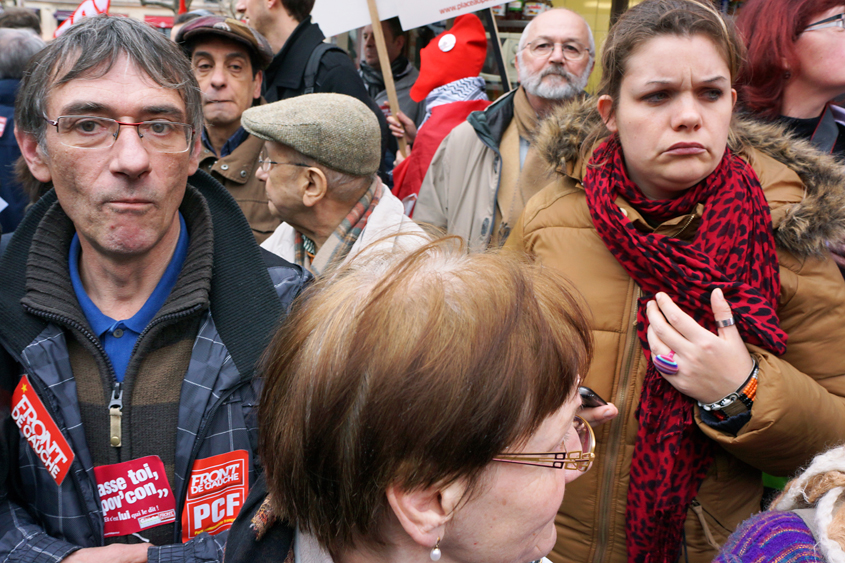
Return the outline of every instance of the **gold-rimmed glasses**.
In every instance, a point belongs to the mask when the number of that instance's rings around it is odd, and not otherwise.
[[[493,461],[559,469],[577,470],[584,473],[589,470],[595,458],[595,435],[590,425],[580,416],[576,415],[573,421],[573,429],[577,434],[582,449],[559,452],[499,454]]]

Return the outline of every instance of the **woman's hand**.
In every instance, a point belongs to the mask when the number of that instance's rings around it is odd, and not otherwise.
[[[413,121],[400,111],[395,115],[391,115],[386,118],[388,122],[391,132],[395,137],[400,138],[404,136],[406,141],[409,145],[414,143],[417,132],[417,129]]]
[[[742,339],[736,325],[718,328],[718,334],[714,334],[701,326],[674,303],[669,296],[661,292],[656,295],[654,300],[647,304],[647,314],[650,324],[647,335],[653,359],[656,354],[666,355],[673,351],[679,370],[677,374],[672,375],[660,374],[680,392],[702,403],[716,402],[739,388],[749,376],[753,365],[753,360]],[[716,321],[731,319],[731,310],[720,289],[715,289],[711,295],[711,304]]]

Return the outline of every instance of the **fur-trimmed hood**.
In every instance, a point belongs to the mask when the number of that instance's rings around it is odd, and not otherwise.
[[[742,154],[749,146],[784,164],[799,176],[805,187],[805,195],[802,201],[792,204],[775,226],[775,237],[779,245],[798,256],[819,256],[825,252],[828,244],[842,244],[845,240],[845,166],[830,155],[819,152],[809,142],[791,137],[780,124],[764,123],[745,116],[735,116],[728,144],[735,153]],[[534,145],[546,161],[556,168],[559,174],[580,173],[580,150],[590,131],[601,123],[594,97],[561,106],[539,125]]]

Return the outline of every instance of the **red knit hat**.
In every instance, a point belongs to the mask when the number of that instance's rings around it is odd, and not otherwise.
[[[420,51],[421,63],[420,74],[410,92],[411,99],[421,103],[433,89],[463,78],[478,76],[486,59],[487,43],[484,26],[476,15],[470,14],[457,17],[452,28],[435,37],[425,48]]]

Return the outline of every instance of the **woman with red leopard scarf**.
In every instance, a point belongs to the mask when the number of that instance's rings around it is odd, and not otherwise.
[[[744,53],[734,30],[709,4],[685,0],[647,0],[622,16],[605,41],[599,98],[562,107],[544,125],[538,142],[548,161],[557,167],[559,178],[530,201],[508,242],[567,274],[583,294],[592,312],[597,354],[584,383],[615,404],[621,414],[598,431],[599,470],[573,486],[558,519],[558,541],[552,561],[709,562],[735,526],[760,508],[761,472],[788,475],[845,434],[845,285],[826,249],[828,243],[845,241],[845,175],[835,161],[809,147],[791,145],[777,125],[762,125],[733,118],[736,93],[732,87]]]

